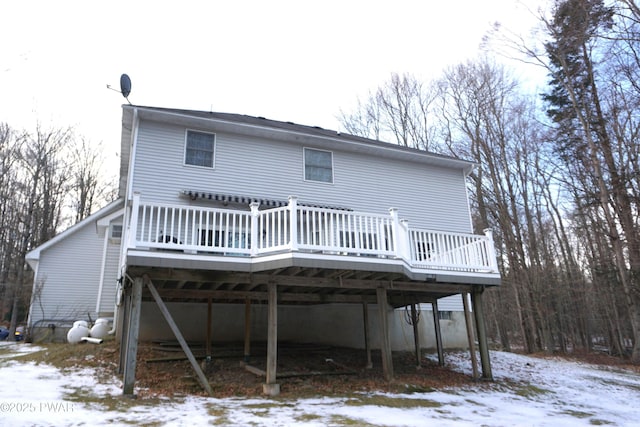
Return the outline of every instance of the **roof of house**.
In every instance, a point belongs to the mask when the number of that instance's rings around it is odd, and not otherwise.
[[[293,132],[299,132],[317,136],[343,140],[346,142],[358,142],[375,145],[383,147],[393,146],[395,149],[413,152],[425,153],[426,151],[390,143],[362,137],[320,127],[303,125],[291,122],[285,122],[259,117],[249,116],[242,114],[212,112],[171,108],[151,107],[137,106],[137,108],[141,108],[169,113],[185,115],[207,119],[214,119],[248,125],[268,127]],[[444,158],[462,160],[455,157],[429,152],[432,155]]]
[[[307,135],[347,142],[352,142],[360,143],[387,149],[392,148],[395,150],[404,151],[415,154],[427,155],[445,160],[451,160],[464,163],[469,166],[476,164],[470,161],[459,158],[418,149],[353,135],[333,130],[326,129],[316,126],[310,126],[298,124],[291,122],[286,122],[239,114],[167,108],[144,106],[124,106],[127,107],[141,109],[169,114],[187,116],[218,121],[231,122],[242,125],[262,127],[280,130],[295,133],[303,133]]]
[[[168,123],[205,130],[211,129],[220,132],[239,133],[265,139],[275,139],[300,144],[316,146],[329,150],[345,150],[388,158],[458,169],[467,174],[476,166],[474,162],[440,154],[348,134],[315,126],[309,126],[239,114],[226,113],[131,105],[123,105],[122,137],[119,196],[125,197],[126,182],[129,174],[129,160],[132,138],[135,138],[135,120],[147,120]]]
[[[92,214],[58,234],[51,239],[40,245],[27,253],[25,258],[28,263],[34,270],[39,260],[41,252],[72,235],[88,224],[115,212],[122,208],[124,204],[124,200],[120,198],[110,203],[96,212]]]

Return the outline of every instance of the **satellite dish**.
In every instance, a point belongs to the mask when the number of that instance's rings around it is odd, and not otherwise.
[[[120,89],[121,93],[125,99],[129,102],[128,97],[131,91],[131,81],[128,75],[126,74],[122,74],[120,80]]]

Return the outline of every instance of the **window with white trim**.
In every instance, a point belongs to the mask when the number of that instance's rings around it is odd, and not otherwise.
[[[215,134],[187,130],[185,152],[185,164],[189,165],[213,168],[214,164],[215,144]]]
[[[109,234],[110,239],[117,240],[122,238],[123,226],[122,224],[112,224],[110,228],[110,236]]]
[[[333,165],[332,152],[328,151],[304,148],[304,176],[306,181],[311,181],[333,183]]]

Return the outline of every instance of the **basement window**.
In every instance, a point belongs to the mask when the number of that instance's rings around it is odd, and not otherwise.
[[[438,311],[438,319],[441,320],[452,320],[452,311]]]

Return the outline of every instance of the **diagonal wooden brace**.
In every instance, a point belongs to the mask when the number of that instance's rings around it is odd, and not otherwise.
[[[149,277],[144,275],[144,280],[160,310],[171,329],[192,366],[203,388],[208,392],[210,396],[213,396],[213,391],[205,375],[190,349],[167,308]]]

